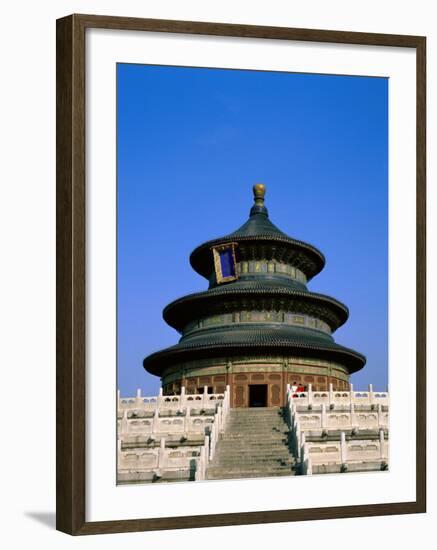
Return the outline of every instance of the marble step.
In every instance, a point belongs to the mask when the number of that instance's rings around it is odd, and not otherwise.
[[[230,458],[221,457],[213,466],[220,467],[240,468],[247,467],[291,467],[295,462],[288,458],[281,459],[275,458],[267,458],[254,460],[249,458],[249,457],[243,460],[236,457]]]
[[[261,457],[277,457],[279,458],[292,456],[289,452],[287,448],[283,448],[271,449],[267,448],[263,449],[252,449],[248,450],[242,449],[231,449],[217,448],[216,454],[222,456],[231,456],[244,457],[248,456]]]
[[[274,423],[268,422],[264,423],[248,422],[235,422],[233,423],[229,423],[225,424],[226,431],[228,431],[239,428],[246,429],[261,431],[278,430],[285,431],[289,431],[289,428],[283,423]]]
[[[233,441],[240,440],[250,442],[254,441],[263,442],[278,441],[276,442],[287,441],[287,434],[277,434],[273,433],[261,434],[249,434],[242,432],[237,432],[235,433],[224,433],[223,436],[222,441]]]
[[[288,468],[266,469],[243,469],[243,468],[232,470],[225,468],[216,468],[210,468],[207,472],[207,479],[239,479],[259,477],[267,477],[288,476],[295,475],[294,471]]]
[[[250,439],[252,439],[258,436],[265,437],[283,438],[287,436],[289,432],[288,431],[268,430],[247,430],[243,428],[239,428],[233,430],[229,429],[225,430],[220,434],[223,436],[236,436],[234,435],[244,436]]]
[[[266,452],[270,450],[272,452],[278,452],[283,450],[288,452],[289,448],[285,443],[281,441],[276,442],[254,442],[253,444],[249,444],[245,441],[242,440],[241,442],[220,441],[218,445],[221,451],[225,451],[234,449],[239,452],[245,451],[249,453],[257,451],[262,452]]]

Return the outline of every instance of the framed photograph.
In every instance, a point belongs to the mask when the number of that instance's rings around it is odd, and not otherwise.
[[[425,226],[426,197],[426,37],[72,14],[57,21],[57,529],[73,535],[309,520],[426,512]]]

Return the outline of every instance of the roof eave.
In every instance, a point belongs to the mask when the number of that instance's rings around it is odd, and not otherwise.
[[[185,348],[178,349],[177,345],[157,352],[150,355],[143,360],[143,368],[148,372],[154,375],[160,376],[173,364],[181,360],[198,359],[208,357],[215,357],[247,355],[250,349],[256,350],[258,355],[262,349],[262,353],[269,353],[281,356],[290,355],[294,350],[300,355],[311,356],[317,358],[334,358],[348,369],[350,375],[362,369],[366,363],[366,357],[360,353],[342,346],[338,346],[338,349],[327,348],[323,346],[298,344],[283,346],[273,345],[247,344],[242,343],[237,345],[235,344],[215,346],[203,346],[194,347],[189,349]]]

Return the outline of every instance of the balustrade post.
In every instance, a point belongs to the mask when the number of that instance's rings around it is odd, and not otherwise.
[[[302,431],[300,435],[300,441],[301,455],[304,459],[305,451],[306,436],[304,431]]]
[[[202,480],[203,462],[204,449],[202,446],[200,450],[200,455],[196,460],[196,462],[195,481],[199,481]]]
[[[354,393],[353,389],[354,387],[352,383],[350,383],[349,386],[349,394],[350,402],[352,405],[353,401],[353,393]]]
[[[140,406],[142,404],[142,400],[141,396],[142,396],[141,388],[137,388],[136,396],[135,403],[136,401],[136,406]]]
[[[369,397],[369,401],[370,405],[373,405],[374,403],[374,399],[373,384],[369,384],[368,387]]]
[[[290,427],[291,427],[292,423],[292,411],[290,403],[288,402],[286,410],[287,414],[287,422]]]
[[[218,419],[216,418],[214,422],[214,428],[215,426],[214,433],[214,446],[216,445],[218,438]]]
[[[382,406],[383,405],[379,404],[377,406],[377,415],[378,425],[379,429],[383,424],[382,419]]]
[[[205,385],[203,388],[203,394],[202,401],[204,408],[207,404],[208,390],[208,386]]]
[[[181,387],[180,402],[180,404],[179,402],[181,408],[185,406],[186,400],[186,390],[185,385],[182,385]]]
[[[154,414],[152,422],[152,435],[155,434],[158,430],[159,415],[159,411],[157,407],[156,407],[154,411]]]
[[[327,420],[326,411],[326,407],[325,403],[322,403],[321,406],[321,429],[326,428]]]
[[[310,457],[308,455],[307,461],[306,474],[308,475],[312,475],[312,461]]]
[[[159,395],[158,395],[156,403],[158,409],[161,405],[163,400],[163,390],[162,386],[159,390]]]
[[[307,400],[308,406],[311,406],[313,401],[313,396],[312,385],[311,382],[308,386],[308,395]]]
[[[330,407],[334,400],[333,391],[333,384],[331,383],[329,383],[329,407]]]
[[[382,429],[380,429],[379,433],[380,451],[380,456],[381,460],[385,460],[386,458],[384,450],[385,441],[384,434],[384,430]]]
[[[341,463],[342,465],[347,463],[347,446],[346,441],[345,432],[342,431],[340,435],[340,451]]]
[[[289,410],[289,412],[290,422],[291,426],[298,425],[297,409],[295,404],[293,403],[291,403],[288,410]]]
[[[121,399],[120,390],[117,390],[117,411],[119,411],[121,407]]]
[[[202,446],[201,449],[201,462],[202,476],[202,480],[205,480],[206,476],[206,450],[204,446]]]
[[[214,456],[215,448],[216,428],[215,424],[213,424],[210,435],[210,445],[209,456],[210,460],[212,460]]]
[[[184,435],[187,436],[190,430],[190,426],[191,418],[189,405],[188,407],[187,405],[184,420]]]
[[[160,447],[158,451],[158,468],[165,468],[166,464],[165,457],[166,449],[165,445],[166,441],[165,437],[162,437],[160,441]]]
[[[120,433],[123,434],[127,434],[129,431],[129,424],[127,416],[127,411],[126,408],[123,412],[123,415],[120,428]]]
[[[297,451],[298,459],[302,458],[301,457],[301,450],[300,441],[301,439],[300,428],[296,418],[295,419],[293,426],[295,437]]]
[[[214,422],[217,423],[217,432],[219,433],[221,426],[220,409],[217,408],[214,417]]]
[[[206,462],[209,462],[210,444],[210,439],[209,435],[205,435],[204,440],[205,454],[205,458]]]
[[[350,413],[351,425],[352,429],[357,429],[358,427],[355,410],[355,405],[356,404],[352,403],[350,405]]]

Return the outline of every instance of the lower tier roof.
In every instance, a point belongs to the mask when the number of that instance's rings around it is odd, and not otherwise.
[[[335,343],[333,339],[315,330],[286,326],[257,326],[237,328],[226,328],[202,331],[182,339],[178,344],[152,354],[145,358],[143,362],[144,368],[152,374],[161,376],[168,367],[184,362],[209,357],[221,358],[242,355],[249,355],[260,356],[267,355],[312,357],[336,362],[345,366],[351,374],[361,369],[366,364],[366,358],[358,352]]]

